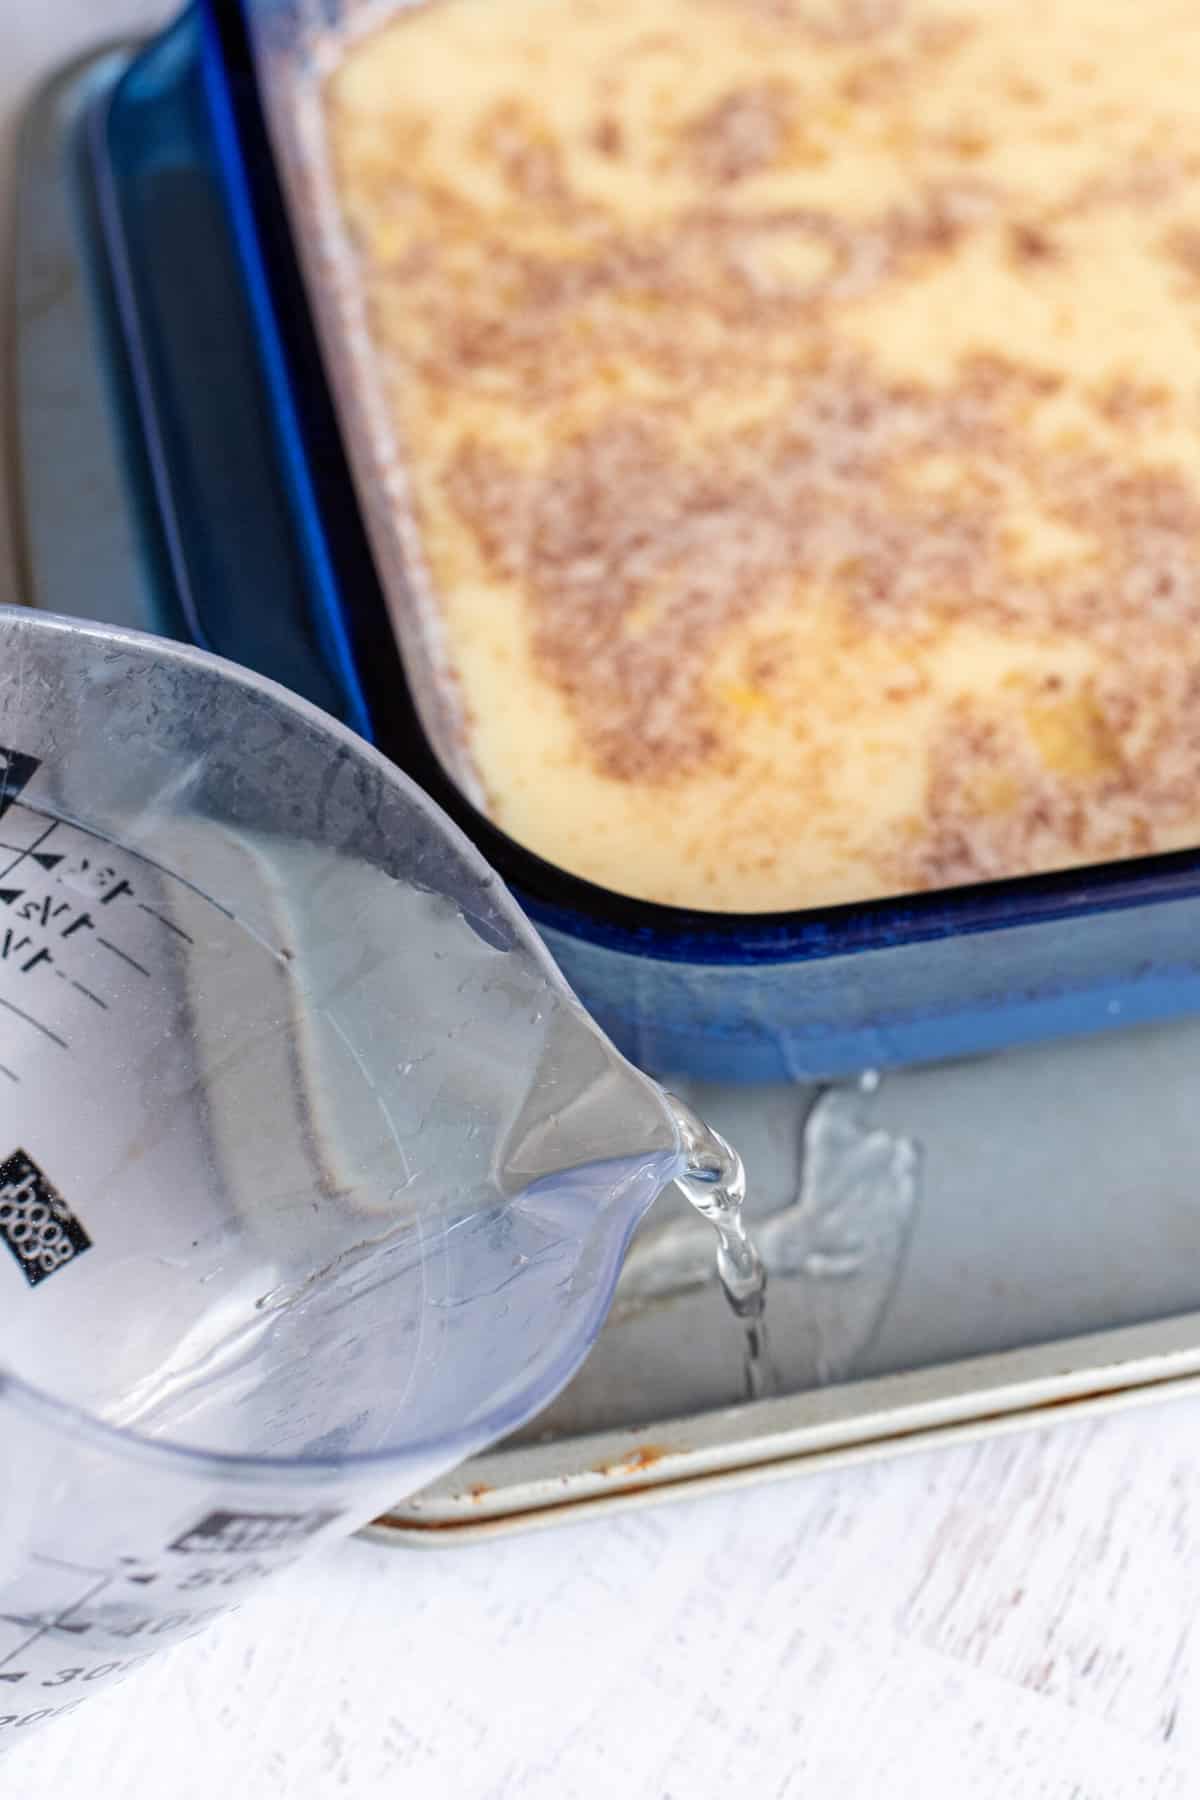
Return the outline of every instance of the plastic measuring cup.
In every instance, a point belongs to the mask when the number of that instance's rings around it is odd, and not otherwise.
[[[341,727],[275,686],[189,648],[0,608],[0,1748],[206,1622],[318,1544],[346,1533],[538,1410],[575,1370],[603,1321],[627,1241],[651,1199],[684,1165],[669,1101],[619,1056],[578,1006],[521,914],[462,835],[396,770]]]

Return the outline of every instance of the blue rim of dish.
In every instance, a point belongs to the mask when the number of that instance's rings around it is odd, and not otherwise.
[[[406,679],[368,543],[272,156],[242,0],[197,0],[201,29],[201,59],[218,160],[262,346],[264,376],[275,407],[284,461],[293,491],[298,528],[319,569],[324,601],[337,616],[330,628],[346,649],[342,667],[365,703],[372,740],[431,795],[467,834],[537,922],[593,943],[671,962],[732,965],[806,961],[1028,926],[1062,924],[1096,914],[1200,898],[1200,849],[823,908],[763,913],[717,913],[638,900],[569,873],[518,844],[475,807],[449,777],[423,733]]]

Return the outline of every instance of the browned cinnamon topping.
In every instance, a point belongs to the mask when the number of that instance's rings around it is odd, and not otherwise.
[[[787,135],[796,118],[796,94],[785,84],[766,81],[729,92],[704,112],[687,127],[687,138],[699,178],[717,187],[729,185],[769,168],[785,148]]]
[[[502,822],[572,868],[655,897],[751,909],[972,880],[1200,841],[1200,140],[1187,68],[1200,60],[1200,20],[1177,0],[1146,0],[1140,25],[1113,0],[561,0],[564,18],[548,38],[532,0],[436,0],[352,54],[330,87],[330,130],[380,382],[409,479],[414,523],[472,727],[479,776]],[[407,46],[421,29],[424,92]]]

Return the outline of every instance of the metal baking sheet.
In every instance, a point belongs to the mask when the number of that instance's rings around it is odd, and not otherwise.
[[[1163,1395],[1200,1381],[1200,1024],[1193,1022],[888,1076],[875,1091],[772,1089],[689,1088],[689,1098],[741,1147],[750,1173],[751,1210],[775,1229],[788,1208],[807,1207],[816,1257],[771,1284],[768,1317],[780,1384],[775,1398],[742,1405],[739,1332],[713,1283],[644,1301],[646,1250],[685,1206],[649,1219],[627,1265],[635,1299],[619,1301],[591,1357],[562,1397],[516,1438],[395,1509],[380,1529],[397,1543],[529,1525],[613,1500],[679,1497],[714,1482],[765,1476],[1039,1419],[1051,1408],[1086,1408]],[[885,1165],[890,1147],[911,1146],[912,1180],[903,1230],[880,1229],[895,1212],[895,1187],[882,1196],[863,1154],[873,1144]],[[855,1128],[822,1150],[822,1122],[831,1107]],[[819,1164],[804,1188],[804,1154]]]
[[[827,1469],[1076,1417],[1200,1391],[1200,1314],[1152,1326],[1097,1334],[1050,1348],[1040,1347],[826,1391],[823,1395],[795,1396],[661,1424],[651,1432],[615,1432],[549,1442],[535,1449],[500,1450],[463,1467],[455,1476],[381,1517],[362,1534],[388,1546],[427,1548],[549,1527],[588,1515],[691,1498],[711,1491],[797,1476],[811,1468]]]
[[[587,1363],[562,1397],[514,1439],[397,1507],[372,1530],[380,1542],[435,1544],[555,1522],[598,1507],[628,1506],[1051,1418],[1064,1411],[1129,1404],[1200,1384],[1200,1023],[1149,1028],[944,1067],[892,1074],[875,1090],[687,1088],[688,1097],[742,1147],[775,1259],[769,1313],[779,1380],[775,1397],[744,1405],[739,1333],[707,1273],[708,1240],[677,1197],[664,1196],[639,1236],[614,1313]],[[48,609],[122,618],[145,590],[118,472],[70,181],[69,132],[89,94],[111,78],[125,51],[75,66],[42,94],[26,124],[18,254],[16,424],[29,596]],[[665,1244],[678,1278],[660,1279]]]

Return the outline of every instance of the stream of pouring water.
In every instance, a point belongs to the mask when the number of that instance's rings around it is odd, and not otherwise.
[[[675,1095],[667,1096],[678,1126],[687,1168],[675,1180],[693,1207],[713,1226],[717,1235],[716,1266],[722,1290],[745,1331],[745,1386],[748,1399],[757,1399],[769,1393],[775,1384],[765,1317],[767,1285],[767,1269],[744,1223],[746,1180],[743,1164],[737,1151]]]

